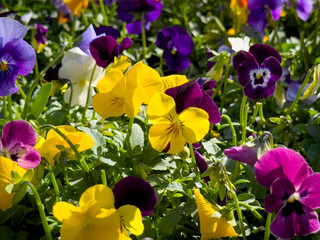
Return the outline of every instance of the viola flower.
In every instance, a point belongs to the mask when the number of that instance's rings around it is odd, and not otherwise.
[[[59,12],[59,22],[62,23],[63,23],[69,20],[72,21],[73,21],[73,16],[78,15],[80,15],[81,11],[81,9],[86,10],[88,6],[89,1],[87,0],[51,0]]]
[[[238,33],[240,30],[242,25],[247,24],[247,20],[249,12],[247,7],[248,3],[248,1],[246,0],[231,0],[230,7],[230,8],[234,15],[236,15],[237,19],[237,27],[235,21],[233,23],[232,28],[231,28],[227,31],[228,35],[235,35],[236,31],[236,26]]]
[[[311,0],[296,0],[296,10],[299,18],[304,21],[307,21],[311,12],[313,8],[313,1]],[[291,6],[290,0],[286,0],[287,5]]]
[[[3,212],[4,211],[12,206],[12,201],[15,194],[16,193],[8,193],[5,188],[9,185],[14,183],[12,179],[12,175],[11,174],[12,170],[14,170],[18,172],[18,173],[21,177],[25,174],[27,170],[22,168],[18,166],[17,162],[11,160],[7,158],[0,156],[0,208]]]
[[[103,0],[103,4],[106,6],[110,6],[115,2],[117,1],[115,0]],[[95,3],[98,4],[99,4],[99,0],[95,0]]]
[[[205,172],[208,168],[208,165],[203,156],[196,150],[194,150],[194,154],[197,166],[198,167],[201,174]],[[211,181],[210,180],[210,177],[206,176],[208,177],[204,177],[204,181],[207,182]]]
[[[179,153],[183,150],[185,143],[190,143],[192,144],[200,141],[205,136],[209,129],[209,114],[200,108],[192,107],[186,108],[179,114],[177,113],[175,100],[170,96],[160,92],[154,95],[150,101],[147,110],[147,114],[150,121],[153,125],[149,131],[149,141],[154,149],[160,152],[165,152],[171,154]]]
[[[78,105],[85,107],[88,93],[90,80],[92,75],[95,64],[95,60],[90,56],[84,53],[80,48],[76,47],[68,51],[65,55],[62,60],[62,65],[59,71],[59,78],[71,80],[70,81],[72,85],[72,90],[70,86],[64,94],[64,98],[65,102],[69,103],[71,94],[72,91],[71,105],[71,106]],[[97,83],[103,77],[104,73],[103,68],[96,66],[92,79],[91,88],[89,94],[93,96],[95,92],[93,88]],[[92,97],[89,97],[89,106],[92,101]]]
[[[183,71],[188,68],[190,64],[190,60],[187,56],[193,51],[193,41],[189,34],[183,27],[179,26],[173,26],[169,27],[165,27],[157,34],[156,46],[164,50],[163,57],[165,59],[168,66],[171,72]]]
[[[44,158],[49,162],[51,166],[54,166],[54,160],[56,156],[60,151],[58,147],[61,146],[65,148],[68,153],[74,154],[74,153],[69,144],[57,133],[51,129],[48,133],[45,141],[39,149],[40,155]],[[88,149],[90,149],[94,146],[94,142],[91,137],[87,134],[79,131],[72,126],[69,125],[57,126],[57,129],[61,131],[77,148],[78,152],[82,152]]]
[[[124,38],[119,45],[115,39],[113,37],[109,36],[102,36],[95,39],[91,42],[89,46],[90,52],[92,56],[95,60],[98,66],[105,68],[106,67],[111,63],[114,61],[114,57],[118,57],[121,53],[132,45],[132,40],[128,37]]]
[[[15,120],[8,123],[4,125],[2,132],[2,137],[0,141],[0,155],[7,157],[16,162],[17,162],[18,166],[26,169],[35,168],[40,164],[41,160],[41,156],[34,147],[36,144],[37,138],[36,133],[33,127],[27,122],[23,120]]]
[[[196,81],[197,80],[193,80],[181,85],[173,88],[167,89],[165,93],[173,98],[175,102],[176,112],[178,115],[184,110],[190,107],[194,107],[202,109],[209,114],[209,122],[215,124],[221,122],[221,115],[218,108],[212,99],[200,86]]]
[[[151,215],[155,206],[157,202],[157,198],[153,189],[149,183],[142,179],[134,176],[130,176],[122,179],[115,185],[113,189],[113,193],[115,198],[115,208],[117,209],[122,206],[128,204],[133,205],[140,209],[142,217]]]
[[[150,28],[151,22],[157,20],[161,13],[162,5],[161,0],[134,0],[136,1],[128,0],[119,0],[117,10],[118,15],[121,20],[127,23],[126,28],[129,34],[141,34],[142,30],[141,25],[142,27],[141,17],[143,13],[145,17],[144,26],[147,32]]]
[[[5,96],[16,93],[19,89],[16,85],[16,79],[18,74],[26,76],[31,72],[35,64],[36,57],[34,49],[25,41],[23,39],[25,35],[28,30],[28,28],[24,26],[15,20],[0,17],[0,22],[0,96]]]
[[[186,76],[184,75],[171,75],[162,77],[161,78],[164,85],[164,90],[168,90],[167,89],[182,85],[183,84],[188,82],[188,80]]]
[[[204,90],[211,98],[213,94],[214,93],[213,89],[215,88],[216,82],[213,80],[211,80],[208,78],[199,77],[201,78],[197,78],[196,81],[200,86],[202,90]]]
[[[320,229],[320,225],[317,214],[314,209],[320,208],[320,173],[314,173],[305,160],[301,155],[292,150],[284,148],[276,148],[265,153],[255,165],[255,171],[257,182],[261,185],[267,187],[272,192],[265,197],[265,211],[269,213],[278,212],[275,219],[270,226],[270,230],[273,235],[282,239],[291,239],[297,236],[303,236],[316,232]]]
[[[36,33],[35,38],[38,44],[37,54],[38,52],[39,54],[48,43],[46,36],[47,31],[48,29],[43,27],[41,24],[37,24],[37,29]]]
[[[316,93],[317,91],[313,91],[311,90],[312,88],[311,84],[307,84],[305,88],[302,93],[302,96],[299,98],[302,100],[307,104],[310,105],[316,101],[320,98],[320,93],[317,93]],[[289,101],[293,102],[297,95],[302,85],[302,84],[295,82],[291,82],[288,88],[286,93],[286,97],[287,101]],[[312,92],[314,93],[312,94],[311,94]]]
[[[103,79],[99,82],[97,87],[100,92],[93,97],[92,106],[97,113],[104,118],[120,116],[125,113],[130,119],[137,115],[142,104],[148,104],[152,95],[158,92],[163,92],[163,85],[159,73],[141,62],[138,62],[124,74],[121,71],[117,70],[108,71]]]
[[[133,235],[140,235],[144,232],[144,227],[140,210],[136,207],[132,205],[125,205],[115,210],[114,203],[115,199],[111,189],[101,184],[98,184],[87,189],[81,196],[79,202],[79,208],[69,203],[60,201],[53,206],[53,214],[62,224],[60,231],[61,239],[74,240],[79,240],[94,239],[101,240],[106,239],[106,235],[111,240],[116,240],[120,239],[127,240],[131,239],[127,232],[127,228]]]
[[[254,100],[264,99],[270,97],[275,91],[277,82],[278,82],[282,75],[281,57],[277,50],[270,46],[262,44],[255,44],[249,48],[249,52],[244,51],[240,51],[234,56],[233,61],[233,65],[237,72],[239,82],[244,88],[244,93],[249,99]]]
[[[201,240],[218,239],[225,237],[234,237],[238,236],[231,224],[230,225],[224,217],[217,217],[219,208],[210,203],[208,200],[206,200],[200,192],[193,187],[193,190],[196,200],[200,222]]]

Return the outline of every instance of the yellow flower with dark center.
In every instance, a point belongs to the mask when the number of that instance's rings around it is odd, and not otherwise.
[[[54,205],[53,210],[53,214],[58,220],[62,222],[62,226],[60,232],[61,236],[61,240],[86,240],[90,239],[101,240],[107,239],[112,240],[124,240],[131,239],[127,232],[127,228],[133,235],[140,235],[144,232],[144,227],[140,210],[136,207],[132,205],[124,205],[117,209],[114,208],[114,196],[111,189],[101,184],[89,188],[83,193],[79,201],[79,208],[66,202],[59,202]]]
[[[182,151],[186,143],[195,143],[200,141],[207,133],[209,129],[209,117],[206,111],[199,108],[191,107],[184,110],[179,114],[176,113],[175,102],[173,98],[163,93],[157,93],[150,101],[147,110],[147,114],[149,119],[153,125],[150,129],[149,134],[149,140],[153,148],[160,152],[166,152],[172,154],[178,153]]]

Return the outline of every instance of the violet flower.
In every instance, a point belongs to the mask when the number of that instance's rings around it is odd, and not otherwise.
[[[291,82],[287,90],[286,95],[286,99],[289,101],[293,102],[299,91],[302,85],[302,84],[295,82]],[[306,104],[310,105],[312,104],[320,98],[320,93],[315,94],[317,95],[312,95],[305,100],[303,100]],[[310,86],[310,83],[308,83],[304,89],[302,93],[302,97],[304,93]]]
[[[35,130],[29,123],[23,120],[15,120],[8,123],[4,125],[2,132],[2,137],[0,141],[0,155],[10,158],[14,161],[16,161],[20,167],[27,169],[34,168],[39,165],[41,161],[41,157],[37,150],[32,147],[36,145],[37,138]]]
[[[115,2],[117,1],[115,0],[103,0],[103,4],[106,6],[110,6]],[[95,0],[95,3],[98,4],[99,4],[99,0]]]
[[[207,112],[209,116],[209,122],[215,124],[221,122],[221,115],[218,108],[212,99],[200,86],[196,81],[197,80],[193,80],[181,85],[173,88],[167,89],[165,93],[175,99],[176,107],[176,111],[179,115],[184,109],[191,107],[195,107],[200,108]]]
[[[270,213],[274,212],[278,212],[275,219],[270,226],[270,230],[273,235],[282,239],[291,239],[297,236],[303,236],[316,232],[320,229],[320,225],[317,213],[312,209],[320,208],[320,173],[314,173],[305,160],[301,155],[292,150],[284,148],[276,148],[265,153],[256,164],[255,169],[256,179],[259,184],[268,188],[272,192],[265,197],[265,211]]]
[[[208,168],[208,164],[207,163],[201,154],[196,150],[194,150],[194,154],[197,166],[201,174],[205,172]],[[210,177],[206,176],[208,177],[204,177],[204,181],[207,182],[211,181],[210,180]]]
[[[17,92],[19,89],[15,84],[18,73],[25,76],[31,72],[35,64],[36,55],[34,49],[25,41],[23,39],[25,35],[28,30],[28,28],[24,26],[15,20],[0,17],[0,22],[0,96],[6,96]]]
[[[179,26],[173,26],[171,27],[165,27],[159,32],[157,36],[156,45],[160,48],[164,50],[163,57],[165,59],[168,66],[171,72],[183,71],[188,68],[190,64],[190,60],[187,56],[193,51],[193,41],[189,34],[183,27]]]
[[[234,56],[233,61],[233,65],[237,72],[239,82],[244,88],[244,93],[249,99],[254,100],[264,99],[270,97],[274,92],[276,88],[276,84],[282,76],[281,57],[277,50],[270,46],[263,44],[255,44],[249,48],[249,52],[244,51],[240,51]]]
[[[36,33],[35,38],[38,44],[46,44],[47,42],[46,34],[48,30],[48,29],[43,27],[41,24],[37,24],[37,29]]]
[[[200,77],[196,79],[196,81],[205,92],[206,92],[211,98],[214,92],[213,90],[215,87],[216,83],[215,81],[208,78]]]
[[[151,215],[155,206],[157,202],[157,198],[153,189],[149,183],[142,179],[137,177],[129,176],[122,179],[114,186],[113,191],[115,199],[115,207],[118,208],[124,205],[129,204],[133,205],[139,208],[143,217]]]
[[[95,39],[91,42],[89,46],[90,52],[92,56],[96,61],[97,65],[101,67],[105,67],[107,66],[114,61],[114,57],[118,57],[124,50],[128,48],[132,45],[132,40],[128,37],[124,38],[121,42],[119,46],[117,42],[113,37],[109,36],[102,36]]]
[[[142,32],[142,28],[141,17],[143,13],[145,17],[144,26],[147,32],[150,28],[151,22],[157,20],[161,13],[162,5],[161,0],[118,0],[118,4],[117,11],[119,17],[122,21],[127,22],[126,27],[129,34],[139,34]]]

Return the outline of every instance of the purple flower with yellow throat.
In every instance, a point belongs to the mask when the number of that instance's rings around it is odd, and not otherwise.
[[[255,44],[249,48],[249,52],[241,50],[234,56],[233,61],[233,65],[237,72],[238,78],[240,84],[244,89],[244,93],[249,99],[254,100],[264,99],[270,97],[275,91],[277,82],[279,81],[282,75],[282,68],[280,64],[282,60],[280,55],[277,50],[270,46],[263,44]]]
[[[35,64],[36,55],[34,49],[25,41],[23,39],[25,35],[28,30],[29,29],[16,21],[8,18],[2,18],[1,16],[0,21],[0,96],[6,96],[17,92],[19,89],[16,85],[16,79],[18,74],[26,76],[31,72]]]

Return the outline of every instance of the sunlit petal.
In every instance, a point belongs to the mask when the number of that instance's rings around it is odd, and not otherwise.
[[[136,235],[140,235],[142,234],[144,230],[144,226],[142,222],[142,216],[140,210],[136,206],[130,205],[125,205],[116,210],[120,213],[121,219],[126,227],[132,234]]]

